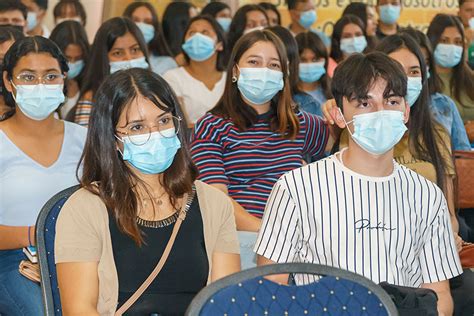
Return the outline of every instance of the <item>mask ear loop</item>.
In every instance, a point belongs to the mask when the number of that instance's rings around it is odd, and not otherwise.
[[[343,121],[346,126],[347,129],[351,136],[353,136],[353,134],[350,130],[349,126],[347,126],[355,121],[353,120],[352,120],[348,122],[345,119],[340,108],[338,108],[339,113]]]
[[[121,138],[119,138],[115,133],[114,136],[116,139],[124,144],[125,144],[124,140]],[[124,155],[123,153],[117,145],[117,150],[122,156],[123,159]]]
[[[10,82],[15,89],[16,90],[18,91],[18,89],[16,85],[14,84],[12,80],[10,80]],[[11,93],[13,98],[15,102],[16,103],[17,103],[15,93],[14,95],[13,90]]]

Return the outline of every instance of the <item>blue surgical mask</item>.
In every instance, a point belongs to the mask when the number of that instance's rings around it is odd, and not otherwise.
[[[232,20],[231,18],[224,17],[220,17],[215,19],[217,20],[217,21],[220,25],[223,28],[224,32],[228,32],[231,24]]]
[[[134,167],[144,174],[158,174],[163,172],[170,167],[179,148],[181,148],[181,143],[173,128],[168,130],[160,132],[154,132],[150,134],[128,136],[118,139],[123,142],[124,148],[122,155],[124,161],[127,161]]]
[[[439,43],[436,47],[434,53],[435,63],[442,67],[448,68],[452,68],[456,66],[461,62],[463,50],[462,46],[451,44],[447,44]]]
[[[37,13],[30,11],[28,11],[27,16],[27,30],[30,31],[34,29],[37,25],[38,24],[37,17]]]
[[[65,98],[63,91],[63,84],[47,85],[42,84],[36,85],[14,85],[12,81],[12,85],[16,88],[16,96],[13,95],[15,101],[22,113],[31,119],[39,121],[46,119],[48,116],[58,108],[60,104],[64,102]]]
[[[132,68],[138,68],[147,69],[149,68],[149,64],[147,62],[145,56],[138,58],[130,60],[112,62],[108,63],[110,64],[110,73],[112,74],[120,70],[124,70]]]
[[[326,72],[325,66],[325,62],[323,60],[322,62],[302,63],[299,64],[299,76],[300,80],[306,83],[310,83],[318,81]]]
[[[300,14],[299,23],[303,28],[308,29],[316,22],[317,18],[317,14],[315,10],[314,9],[312,10],[305,11]]]
[[[237,83],[238,88],[244,98],[253,104],[259,105],[264,104],[272,99],[279,91],[283,89],[284,84],[283,77],[283,73],[280,71],[273,70],[266,68],[240,68],[240,74]]]
[[[417,100],[421,92],[423,86],[421,77],[408,77],[407,80],[407,94],[405,98],[406,102],[408,103],[411,108]]]
[[[346,126],[352,122],[354,126],[354,132],[352,133],[348,127],[348,130],[355,142],[364,150],[374,155],[381,155],[389,151],[398,143],[405,133],[407,129],[404,123],[404,114],[400,111],[391,111],[383,110],[375,112],[357,115],[354,116],[352,121],[348,122],[345,122]]]
[[[184,51],[192,60],[197,61],[204,61],[208,59],[215,53],[216,45],[215,41],[211,37],[204,35],[200,33],[196,33],[186,40],[182,47]]]
[[[396,23],[400,16],[401,10],[401,6],[399,5],[394,5],[386,4],[388,5],[383,5],[379,6],[380,19],[383,23],[391,25]]]
[[[150,43],[150,41],[154,38],[155,34],[155,29],[153,25],[141,22],[136,22],[136,24],[141,31],[144,37],[146,44]]]
[[[365,37],[366,36],[356,36],[358,37],[347,38],[341,39],[340,44],[340,48],[342,52],[348,55],[355,53],[362,53],[365,49],[367,46],[367,41]]]
[[[69,70],[67,74],[67,78],[69,79],[73,79],[77,77],[82,71],[85,65],[84,60],[79,60],[75,62],[68,62]]]

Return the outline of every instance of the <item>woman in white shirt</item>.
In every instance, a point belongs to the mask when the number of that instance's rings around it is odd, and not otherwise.
[[[191,19],[185,32],[182,47],[183,53],[187,63],[183,66],[169,71],[163,76],[173,89],[182,104],[184,114],[188,123],[192,125],[201,117],[215,106],[223,94],[226,78],[223,61],[226,47],[224,33],[222,29],[215,19],[210,16],[203,15]]]
[[[5,55],[4,61],[2,86],[6,103],[16,111],[12,116],[0,122],[0,315],[43,315],[40,285],[29,280],[18,273],[19,262],[26,259],[21,248],[35,245],[35,223],[39,212],[43,206],[54,194],[77,183],[76,170],[85,143],[86,130],[78,125],[58,120],[54,116],[54,112],[65,99],[64,92],[64,82],[68,69],[67,61],[59,49],[51,40],[38,36],[17,40]]]

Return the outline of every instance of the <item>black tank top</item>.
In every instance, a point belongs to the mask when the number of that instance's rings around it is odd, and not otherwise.
[[[145,315],[156,314],[162,316],[183,315],[194,296],[206,285],[209,271],[209,264],[205,247],[202,217],[197,196],[195,196],[179,231],[172,249],[166,262],[161,271],[153,282],[138,300],[130,308],[125,315]],[[111,235],[114,259],[117,270],[119,285],[119,301],[118,308],[133,294],[153,270],[161,257],[174,227],[174,223],[168,226],[157,228],[138,226],[144,235],[144,242],[140,248],[130,237],[119,231],[114,218],[109,211],[109,226]]]

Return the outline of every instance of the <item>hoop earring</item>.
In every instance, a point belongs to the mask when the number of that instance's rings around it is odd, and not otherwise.
[[[232,80],[232,83],[238,82],[236,81],[238,80],[236,76],[233,76],[231,80]]]

